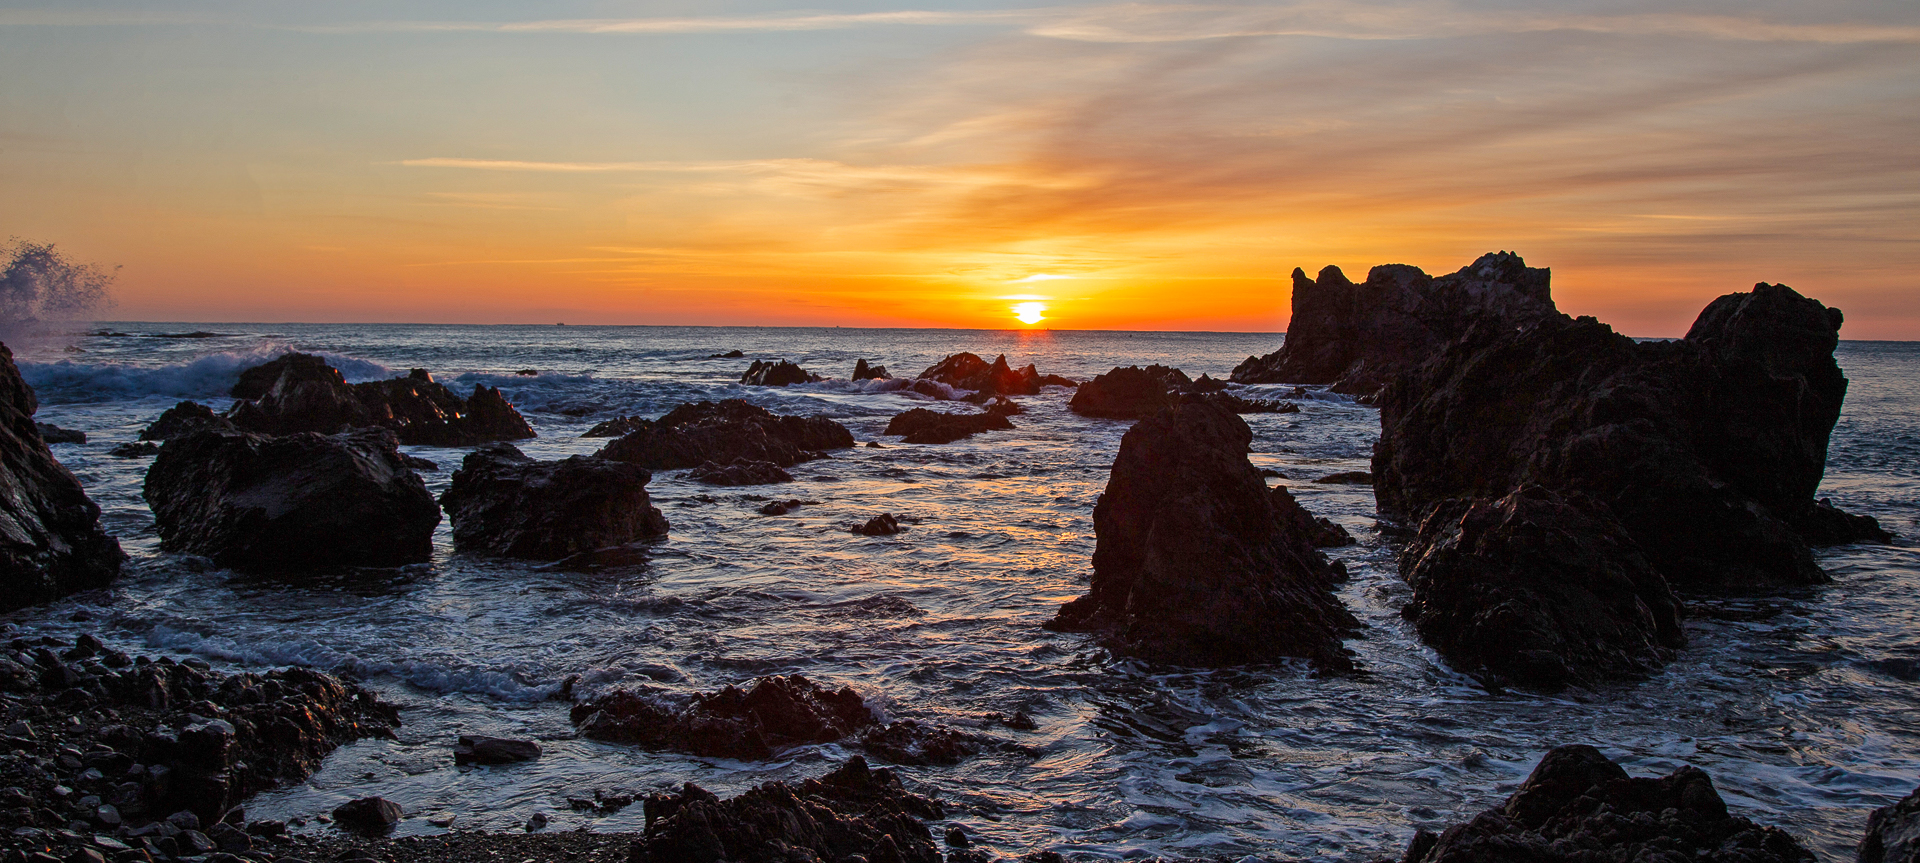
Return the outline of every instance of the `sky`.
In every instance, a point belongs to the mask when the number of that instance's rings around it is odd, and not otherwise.
[[[121,2],[0,0],[0,236],[55,243],[72,258],[120,268],[113,320],[332,321],[1011,327],[1102,329],[1282,331],[1288,322],[1291,270],[1337,265],[1358,282],[1372,265],[1407,262],[1439,275],[1499,249],[1552,269],[1557,303],[1635,336],[1679,336],[1710,299],[1764,281],[1786,283],[1847,313],[1843,338],[1920,340],[1920,5],[1910,1],[1453,2],[1417,0],[1208,3],[764,2]]]

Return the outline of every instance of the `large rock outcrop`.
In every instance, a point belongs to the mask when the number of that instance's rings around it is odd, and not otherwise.
[[[783,359],[778,361],[754,361],[742,376],[740,383],[747,385],[784,387],[796,384],[811,383],[823,380],[821,376],[813,374],[791,362]]]
[[[1233,371],[1231,380],[1244,383],[1332,384],[1338,392],[1371,394],[1465,332],[1476,320],[1491,319],[1515,326],[1557,314],[1549,291],[1549,269],[1527,267],[1517,253],[1489,253],[1454,274],[1433,278],[1414,266],[1396,264],[1373,267],[1364,283],[1355,285],[1335,266],[1322,269],[1317,279],[1309,280],[1302,269],[1293,270],[1292,314],[1281,350],[1263,357],[1250,357]]]
[[[1842,315],[1786,287],[1762,283],[1749,293],[1724,295],[1706,308],[1684,340],[1640,343],[1590,318],[1548,317],[1522,329],[1498,324],[1477,327],[1382,395],[1382,435],[1372,462],[1380,510],[1416,521],[1446,498],[1498,499],[1527,483],[1585,495],[1600,502],[1665,579],[1676,587],[1773,587],[1821,583],[1828,579],[1812,560],[1807,542],[1887,538],[1871,520],[1846,516],[1813,500],[1847,384],[1832,356]]]
[[[1455,499],[1433,508],[1404,554],[1403,571],[1415,594],[1403,611],[1422,637],[1457,669],[1489,681],[1547,690],[1644,675],[1664,664],[1685,641],[1681,626],[1681,605],[1665,581],[1603,506],[1574,492],[1564,497],[1539,486],[1527,486],[1496,501]]]
[[[681,404],[657,421],[636,421],[634,430],[607,444],[597,455],[604,458],[630,462],[655,470],[695,467],[706,462],[725,464],[738,460],[761,461],[787,467],[822,456],[822,451],[851,447],[855,444],[850,430],[827,418],[777,415],[742,400],[735,400]]]
[[[1018,370],[1012,369],[1002,353],[990,364],[971,352],[963,352],[945,358],[921,373],[917,379],[935,381],[957,389],[974,391],[973,399],[983,401],[997,395],[1035,395],[1044,386],[1076,386],[1075,381],[1056,375],[1041,375],[1032,363]]]
[[[943,444],[988,431],[1013,429],[1014,426],[1004,413],[990,411],[977,414],[961,414],[942,412],[924,408],[914,408],[892,417],[883,434],[904,436],[903,442],[918,444]]]
[[[143,494],[155,514],[162,549],[208,556],[221,566],[257,571],[294,571],[332,565],[395,566],[429,560],[432,534],[440,518],[439,508],[421,480],[400,454],[392,431],[371,429],[328,436],[311,433],[277,436],[205,430],[166,442],[147,473]]]
[[[243,372],[232,393],[238,400],[224,417],[243,430],[267,434],[311,432],[330,434],[356,428],[378,427],[393,430],[402,444],[453,447],[473,446],[487,442],[535,438],[532,428],[495,388],[476,385],[472,394],[464,400],[439,383],[424,369],[413,369],[406,377],[350,384],[319,356],[291,353]]]
[[[1151,364],[1143,369],[1137,366],[1117,367],[1079,386],[1069,403],[1070,411],[1086,416],[1119,419],[1136,419],[1154,414],[1172,404],[1184,402],[1207,402],[1236,413],[1267,413],[1298,412],[1298,406],[1289,403],[1247,399],[1224,391],[1227,385],[1204,375],[1197,381],[1191,379],[1180,369]]]
[[[1896,803],[1877,809],[1869,815],[1864,836],[1857,849],[1857,863],[1920,863],[1920,789]]]
[[[142,441],[164,441],[202,430],[215,430],[238,431],[237,427],[209,407],[193,401],[183,401],[165,411],[141,432],[138,439]]]
[[[588,551],[663,536],[668,532],[668,521],[652,503],[646,488],[653,475],[635,464],[577,455],[559,461],[539,461],[526,456],[510,444],[492,442],[467,455],[439,502],[450,518],[456,551],[528,559],[553,560]]]
[[[871,768],[857,755],[845,765],[821,777],[796,784],[771,781],[725,801],[689,782],[676,794],[652,794],[645,802],[645,832],[633,845],[629,863],[787,863],[791,861],[866,861],[870,863],[940,863],[941,855],[927,827],[919,819],[942,818],[943,809],[935,800],[911,794],[891,770]]]
[[[1501,860],[1534,863],[1625,863],[1677,860],[1737,861],[1741,863],[1813,863],[1815,856],[1786,832],[1730,814],[1707,773],[1687,765],[1662,778],[1633,778],[1593,747],[1579,744],[1557,747],[1546,754],[1519,789],[1503,804],[1439,834],[1419,831],[1402,859],[1402,863],[1494,863]]]
[[[1105,490],[1094,510],[1096,545],[1090,593],[1065,605],[1048,627],[1072,631],[1104,631],[1116,649],[1152,660],[1188,665],[1217,666],[1300,656],[1327,670],[1347,670],[1352,662],[1340,639],[1359,625],[1331,592],[1344,571],[1317,552],[1310,537],[1294,531],[1294,521],[1282,518],[1257,470],[1247,460],[1252,434],[1243,420],[1225,409],[1199,402],[1176,405],[1135,424],[1125,435]]]
[[[124,556],[117,542],[100,527],[100,509],[86,494],[75,476],[56,460],[36,429],[32,416],[37,409],[36,396],[20,375],[9,348],[0,343],[0,612],[42,603],[74,592],[107,586],[119,573]]]

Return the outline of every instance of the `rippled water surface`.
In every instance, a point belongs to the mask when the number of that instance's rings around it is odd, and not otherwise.
[[[852,685],[894,714],[966,726],[987,712],[1030,711],[1038,730],[982,732],[1018,745],[950,767],[906,768],[910,781],[950,802],[954,820],[1003,853],[1054,847],[1089,859],[1178,854],[1357,860],[1397,855],[1415,828],[1452,824],[1503,799],[1548,746],[1590,741],[1640,775],[1691,763],[1708,770],[1737,812],[1792,830],[1826,859],[1849,859],[1870,808],[1896,800],[1920,783],[1920,560],[1911,541],[1822,551],[1835,585],[1791,594],[1690,598],[1689,649],[1655,679],[1602,692],[1554,697],[1487,692],[1439,663],[1397,615],[1407,597],[1366,487],[1310,483],[1326,473],[1367,469],[1378,414],[1338,396],[1316,395],[1295,415],[1250,415],[1257,465],[1279,469],[1306,507],[1343,523],[1361,544],[1334,552],[1354,572],[1340,596],[1368,625],[1352,643],[1366,673],[1319,679],[1292,665],[1196,673],[1114,660],[1081,636],[1041,630],[1059,603],[1085,592],[1094,540],[1090,516],[1127,423],[1071,415],[1065,389],[1026,398],[1016,428],[942,446],[907,446],[879,433],[911,399],[836,381],[777,390],[733,384],[751,358],[783,358],[841,377],[862,357],[908,376],[962,349],[1081,379],[1119,365],[1157,362],[1222,377],[1243,357],[1275,349],[1277,335],[796,329],[124,324],[131,336],[81,338],[82,353],[23,350],[21,367],[42,398],[41,420],[87,432],[90,443],[53,447],[99,503],[133,559],[117,588],[6,617],[24,634],[93,632],[127,651],[195,655],[233,668],[301,664],[356,674],[404,709],[399,741],[365,741],[338,750],[310,783],[253,799],[253,817],[307,816],[371,793],[403,803],[402,833],[434,833],[425,816],[456,814],[456,827],[513,828],[543,810],[558,829],[639,830],[640,806],[603,817],[569,811],[566,798],[664,788],[690,779],[724,794],[770,779],[814,775],[847,754],[832,745],[794,750],[771,764],[701,759],[574,739],[562,704],[545,699],[575,673],[589,692],[634,682],[699,691],[775,672]],[[545,459],[596,450],[602,441],[577,437],[594,422],[619,415],[657,416],[684,400],[742,397],[779,412],[830,416],[886,448],[854,448],[797,468],[792,486],[712,488],[661,471],[649,487],[673,529],[640,566],[585,575],[453,554],[444,522],[432,564],[295,583],[252,580],[159,551],[139,489],[147,462],[104,455],[181,397],[222,406],[237,370],[287,348],[324,352],[355,381],[426,367],[455,389],[499,385],[541,434],[521,448]],[[1910,538],[1920,531],[1920,344],[1848,342],[1838,356],[1854,385],[1834,437],[1824,494]],[[501,768],[455,768],[450,743],[459,732],[538,737],[548,754],[537,762]],[[846,528],[882,511],[910,519],[897,537],[855,537]],[[462,451],[408,447],[439,465],[426,479],[440,493]],[[754,512],[767,495],[818,502],[781,518]],[[197,340],[150,337],[198,328],[226,334]],[[738,348],[748,359],[708,358]]]

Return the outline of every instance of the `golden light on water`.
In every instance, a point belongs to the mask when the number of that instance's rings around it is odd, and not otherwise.
[[[1031,325],[1045,319],[1044,314],[1046,307],[1043,303],[1035,302],[1023,302],[1013,306],[1012,311],[1015,317],[1025,324]]]

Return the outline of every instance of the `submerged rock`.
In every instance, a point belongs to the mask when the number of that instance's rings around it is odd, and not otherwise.
[[[759,677],[742,689],[730,685],[718,691],[684,696],[651,689],[617,691],[573,706],[570,717],[583,737],[636,744],[650,750],[680,751],[699,756],[761,761],[796,746],[846,741],[859,743],[875,754],[911,764],[954,763],[978,751],[981,743],[970,735],[940,726],[908,720],[883,724],[852,688],[827,689],[799,675]]]
[[[1457,669],[1493,682],[1547,690],[1643,676],[1664,664],[1685,643],[1680,602],[1606,507],[1574,493],[1566,497],[1529,485],[1498,500],[1453,500],[1434,508],[1401,558],[1402,572],[1415,594],[1403,611],[1425,641]]]
[[[139,441],[164,441],[200,430],[238,431],[237,427],[208,407],[192,401],[182,401],[164,412],[140,433]]]
[[[1336,392],[1372,394],[1387,382],[1419,365],[1477,321],[1490,319],[1510,328],[1557,314],[1549,292],[1550,270],[1527,267],[1517,253],[1488,253],[1456,273],[1432,279],[1417,267],[1395,264],[1374,267],[1362,284],[1351,283],[1337,267],[1326,267],[1311,281],[1300,268],[1293,271],[1292,315],[1281,350],[1263,357],[1251,358],[1234,369],[1230,379],[1243,383],[1333,384]]]
[[[1606,506],[1657,570],[1673,585],[1685,588],[1794,586],[1828,581],[1809,553],[1808,538],[1826,542],[1884,536],[1875,523],[1818,507],[1813,496],[1823,474],[1829,436],[1848,385],[1832,356],[1842,315],[1783,286],[1762,284],[1749,293],[1724,295],[1708,306],[1683,341],[1637,342],[1590,318],[1551,317],[1519,330],[1501,324],[1475,329],[1382,396],[1382,434],[1373,459],[1376,495],[1382,512],[1416,520],[1448,497],[1497,499],[1526,483],[1588,495]]]
[[[124,556],[117,542],[100,528],[100,508],[86,494],[75,476],[56,460],[31,419],[37,408],[36,396],[20,375],[9,348],[0,343],[0,612],[46,602],[71,593],[107,586],[119,573]]]
[[[553,462],[530,459],[510,444],[493,442],[468,454],[440,501],[451,522],[455,549],[463,552],[552,561],[580,553],[666,535],[670,526],[660,510],[653,506],[646,488],[652,473],[636,465],[586,456],[574,456]]]
[[[1575,744],[1551,749],[1506,803],[1438,835],[1420,830],[1403,857],[1403,863],[1489,863],[1493,861],[1572,861],[1739,860],[1745,863],[1813,863],[1815,856],[1784,831],[1731,815],[1706,772],[1687,765],[1662,778],[1633,778],[1591,746]]]
[[[459,735],[454,751],[454,757],[457,764],[499,765],[537,759],[542,755],[541,747],[533,741],[519,740],[481,735]]]
[[[1035,395],[1044,386],[1077,386],[1072,380],[1055,375],[1041,375],[1033,364],[1018,370],[1011,369],[1004,354],[997,356],[994,362],[988,363],[975,354],[963,352],[945,358],[921,373],[917,379],[933,381],[958,389],[974,391],[976,397],[987,398],[996,395]]]
[[[754,361],[740,379],[740,383],[747,385],[768,386],[786,386],[797,384],[817,382],[824,379],[782,358],[779,362],[767,361]]]
[[[769,782],[725,801],[689,782],[676,794],[652,794],[645,800],[645,832],[632,848],[630,863],[774,863],[778,861],[870,861],[874,863],[940,863],[941,856],[927,827],[919,819],[941,818],[943,810],[937,802],[908,792],[891,770],[871,768],[857,755],[844,766],[821,777],[799,783]]]
[[[991,430],[1007,430],[1015,428],[1003,413],[990,411],[978,414],[959,414],[936,411],[924,408],[914,408],[893,417],[883,433],[889,435],[903,435],[905,443],[924,444],[945,444]]]
[[[476,385],[470,397],[462,399],[434,380],[425,369],[413,369],[406,377],[350,384],[319,356],[291,353],[244,372],[232,392],[238,400],[224,416],[242,430],[268,434],[311,432],[330,434],[357,428],[379,427],[394,431],[401,444],[449,447],[465,447],[493,441],[517,440],[536,437],[531,427],[495,388]]]
[[[601,457],[630,462],[655,470],[695,467],[705,462],[730,463],[741,459],[770,462],[784,468],[822,456],[820,451],[854,446],[852,434],[843,426],[827,418],[777,415],[742,400],[682,404],[657,421],[648,422],[609,444],[598,453]]]
[[[741,459],[723,465],[713,462],[704,462],[688,472],[687,478],[694,481],[721,486],[740,486],[793,482],[793,476],[779,466],[770,462]]]
[[[440,511],[419,476],[404,462],[391,431],[371,429],[330,436],[306,433],[278,437],[236,432],[199,432],[167,442],[149,469],[142,494],[154,512],[162,549],[208,556],[221,566],[258,571],[298,570],[331,565],[395,566],[429,560]]]
[[[1155,661],[1187,665],[1218,666],[1302,656],[1327,671],[1351,668],[1351,658],[1340,641],[1359,624],[1331,592],[1345,570],[1325,559],[1293,520],[1283,519],[1257,470],[1247,460],[1252,431],[1235,415],[1214,405],[1178,404],[1135,424],[1124,436],[1108,484],[1095,509],[1096,548],[1090,593],[1065,605],[1048,627],[1061,630],[1105,632],[1116,649]]]

